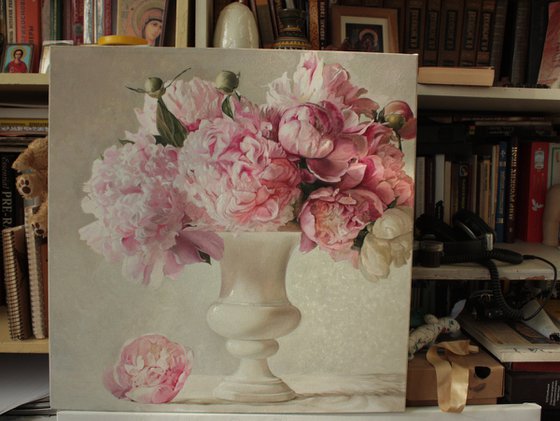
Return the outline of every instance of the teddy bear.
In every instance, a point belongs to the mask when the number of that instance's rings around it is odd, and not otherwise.
[[[48,139],[45,137],[34,139],[12,164],[12,168],[20,173],[16,179],[16,187],[21,196],[25,199],[31,199],[38,203],[38,208],[30,218],[29,221],[36,236],[47,238],[48,190]]]

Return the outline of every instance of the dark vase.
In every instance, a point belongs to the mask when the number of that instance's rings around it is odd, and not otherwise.
[[[284,9],[279,12],[279,16],[281,27],[279,35],[272,47],[276,49],[287,49],[306,50],[312,48],[307,38],[303,29],[305,26],[305,13],[303,10],[295,9]]]

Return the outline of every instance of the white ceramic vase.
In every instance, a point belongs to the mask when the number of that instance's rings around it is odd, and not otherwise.
[[[287,264],[292,252],[299,241],[300,232],[248,232],[238,234],[222,233],[225,245],[224,255],[221,261],[221,289],[219,299],[208,309],[207,320],[211,329],[227,339],[226,348],[229,353],[241,360],[237,370],[233,375],[226,377],[213,393],[218,398],[240,402],[280,402],[293,399],[296,393],[270,371],[267,359],[276,353],[279,348],[276,338],[286,335],[297,327],[301,318],[300,311],[290,303],[286,294],[285,279]]]
[[[255,18],[249,7],[239,2],[235,2],[228,5],[221,11],[216,24],[213,43],[214,47],[223,48],[259,48],[259,33]]]

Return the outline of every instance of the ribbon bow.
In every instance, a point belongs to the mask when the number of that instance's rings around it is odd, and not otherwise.
[[[437,385],[438,406],[442,411],[446,412],[461,413],[466,403],[469,383],[469,369],[465,364],[461,357],[473,353],[477,353],[479,350],[478,346],[470,345],[469,340],[457,340],[459,341],[441,342],[431,346],[428,351],[426,357],[429,363],[433,365],[436,371]],[[439,348],[443,350],[443,356],[438,352]]]

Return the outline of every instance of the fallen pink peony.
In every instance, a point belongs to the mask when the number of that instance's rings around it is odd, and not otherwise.
[[[154,334],[147,334],[130,341],[122,347],[119,360],[114,366],[105,372],[103,380],[104,385],[116,398],[142,403],[166,403],[171,401],[182,389],[191,371],[193,362],[193,353],[190,349],[171,341],[162,335]]]

